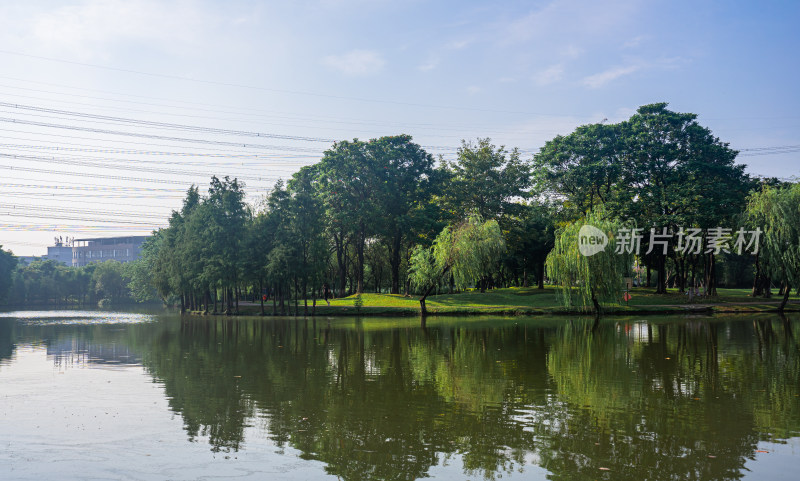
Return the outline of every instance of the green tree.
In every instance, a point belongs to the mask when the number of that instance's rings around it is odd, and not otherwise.
[[[362,292],[364,284],[364,252],[367,238],[375,234],[379,213],[375,199],[377,182],[374,158],[370,153],[366,142],[355,139],[351,142],[347,141],[336,142],[330,149],[326,150],[318,166],[318,177],[327,223],[327,229],[333,240],[338,265],[340,296],[345,293],[346,261],[346,244],[351,240],[356,254],[356,292]]]
[[[666,254],[657,248],[648,254],[650,229],[659,234],[665,229],[675,236],[681,227],[706,229],[734,224],[734,217],[743,210],[746,196],[752,185],[742,166],[734,163],[737,153],[697,122],[697,114],[669,111],[666,102],[641,106],[629,120],[613,125],[597,124],[580,127],[570,135],[557,137],[546,144],[534,159],[540,192],[561,198],[566,219],[576,219],[601,205],[609,216],[623,220],[630,220],[643,229],[644,239],[642,261],[659,271],[657,293],[666,293],[666,271],[668,258],[672,259],[676,269],[680,288],[684,288],[688,271],[702,259],[706,283],[712,290],[716,282],[714,254],[681,254],[670,248]]]
[[[141,248],[140,257],[133,261],[124,264],[125,277],[130,280],[127,286],[133,298],[140,302],[152,301],[158,298],[158,291],[153,281],[152,273],[155,269],[155,265],[163,239],[159,233],[155,233],[152,237],[145,241]]]
[[[403,250],[414,229],[419,229],[428,219],[420,213],[420,209],[430,201],[438,186],[434,172],[434,158],[407,135],[378,137],[367,144],[369,154],[375,165],[376,188],[374,192],[378,210],[379,234],[388,251],[391,280],[391,293],[400,294],[400,269]]]
[[[245,224],[251,218],[244,202],[244,193],[242,184],[236,179],[231,179],[227,176],[221,180],[213,175],[209,189],[208,197],[202,203],[209,206],[209,222],[204,226],[203,234],[204,244],[208,246],[213,254],[211,258],[207,259],[216,269],[220,276],[220,283],[227,301],[226,313],[230,313],[234,308],[232,300],[241,276],[240,256],[241,252],[241,241],[244,234]],[[235,308],[238,313],[238,296],[236,296]]]
[[[540,289],[544,289],[545,260],[548,254],[554,246],[555,238],[554,234],[555,228],[554,218],[556,214],[554,207],[544,203],[530,202],[524,205],[519,215],[511,218],[505,235],[507,246],[507,251],[504,261],[505,266],[522,280],[521,284],[527,288],[530,275],[535,275],[536,283]]]
[[[126,278],[123,264],[116,261],[111,260],[96,264],[97,265],[92,276],[92,282],[94,286],[94,291],[100,299],[109,299],[113,302],[117,302],[127,296],[127,292],[126,287],[130,280]]]
[[[322,272],[324,268],[324,260],[327,250],[322,234],[324,227],[322,220],[322,203],[317,190],[317,166],[306,166],[297,171],[288,183],[288,191],[290,195],[289,212],[289,226],[291,241],[294,245],[296,254],[295,271],[296,288],[299,287],[304,299],[304,312],[308,313],[307,299],[308,295],[309,281],[314,286],[318,286],[322,278]]]
[[[768,268],[773,279],[780,279],[783,283],[783,298],[778,310],[783,312],[792,289],[800,288],[800,182],[781,188],[777,188],[766,185],[760,191],[753,194],[749,200],[747,213],[755,226],[763,231],[759,254]]]
[[[544,194],[557,196],[562,199],[566,215],[571,220],[578,219],[586,212],[598,206],[614,202],[619,194],[623,172],[622,156],[624,151],[620,126],[601,123],[581,126],[567,136],[558,136],[547,142],[534,157],[534,167],[537,189]]]
[[[18,262],[11,252],[2,249],[2,245],[0,245],[0,305],[6,304],[8,301],[8,293],[10,292],[12,284],[12,274]]]
[[[696,227],[705,229],[733,224],[735,216],[744,209],[746,196],[751,186],[743,166],[734,163],[738,153],[712,135],[711,131],[697,123],[697,114],[673,112],[667,109],[666,102],[641,106],[635,115],[622,124],[624,176],[620,202],[616,207],[618,217],[633,219],[647,231],[651,228],[658,230],[666,228],[675,234],[682,227]],[[654,251],[653,260],[659,273],[657,293],[666,293],[666,254]],[[704,265],[707,286],[714,294],[716,281],[714,253],[705,254]]]
[[[559,296],[563,303],[568,308],[576,304],[576,299],[584,309],[590,308],[599,314],[602,303],[620,300],[624,277],[630,272],[633,260],[631,254],[615,252],[614,240],[622,224],[617,221],[609,220],[600,208],[586,214],[585,218],[559,229],[556,233],[555,246],[548,256],[546,263],[549,276],[557,283]],[[592,226],[607,236],[608,244],[605,249],[591,255],[584,255],[580,248],[580,229],[585,226]]]
[[[505,248],[503,235],[496,220],[483,221],[479,216],[473,216],[455,226],[448,226],[438,235],[431,248],[417,247],[412,255],[410,270],[412,283],[423,292],[420,301],[422,316],[427,314],[425,300],[446,274],[451,275],[456,286],[464,288],[487,274],[487,269],[499,259]]]
[[[518,201],[527,197],[531,181],[530,166],[520,159],[520,153],[516,148],[509,152],[502,146],[498,148],[493,145],[490,139],[478,139],[476,144],[464,141],[458,151],[457,161],[449,164],[453,177],[448,183],[446,197],[451,211],[461,220],[467,215],[474,213],[479,215],[484,219],[495,219],[502,223],[507,216],[515,215],[522,209]]]

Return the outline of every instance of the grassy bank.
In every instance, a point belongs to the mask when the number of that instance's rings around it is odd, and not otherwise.
[[[427,301],[429,315],[524,315],[585,313],[579,306],[567,309],[560,304],[553,286],[544,289],[530,288],[514,288],[496,289],[482,293],[475,291],[430,296]],[[767,299],[751,297],[749,289],[718,289],[718,296],[694,298],[690,303],[688,296],[671,289],[667,294],[654,294],[654,288],[633,288],[631,301],[604,305],[604,314],[617,314],[711,312],[725,313],[748,312],[767,312],[776,310],[780,300],[777,296]],[[419,297],[387,294],[368,294],[360,295],[361,303],[359,308],[356,296],[332,300],[329,307],[322,299],[317,301],[316,316],[340,316],[364,315],[373,316],[418,316],[420,312]],[[240,304],[241,314],[258,314],[261,310],[259,304]],[[793,293],[787,306],[788,311],[800,310],[800,298]],[[264,307],[266,314],[272,314],[272,302],[267,302]],[[311,301],[309,301],[309,314],[311,311]],[[302,302],[299,311],[303,312]]]

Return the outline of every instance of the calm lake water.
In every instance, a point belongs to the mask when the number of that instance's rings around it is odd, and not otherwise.
[[[97,312],[49,311],[0,313],[0,479],[344,479],[571,479],[656,480],[713,479],[796,480],[800,465],[800,319],[771,317],[609,319],[594,328],[589,320],[532,318],[431,319],[423,330],[415,319],[338,319],[181,318],[177,316]]]

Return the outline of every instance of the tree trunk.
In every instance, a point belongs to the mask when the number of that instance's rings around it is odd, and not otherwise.
[[[526,264],[527,266],[527,262],[524,262],[528,259],[524,259],[522,275],[522,287],[526,288],[529,287],[528,280],[528,276],[527,269]]]
[[[787,281],[785,285],[784,293],[782,301],[778,309],[779,312],[784,312],[784,309],[787,303],[792,289],[791,290],[790,286]]]
[[[421,309],[421,314],[423,318],[427,315],[426,302],[425,302],[428,296],[436,287],[438,282],[430,285],[424,292],[419,301]],[[446,275],[449,272],[450,266],[446,266],[442,274],[442,276]]]
[[[334,235],[334,239],[338,269],[339,277],[339,297],[345,297],[346,281],[346,262],[347,258],[346,251],[346,245],[343,234],[339,235]]]
[[[259,291],[260,309],[260,313],[263,317],[265,315],[264,304],[264,297],[263,290],[264,292],[263,284],[263,280],[259,278]]]
[[[762,294],[761,284],[761,274],[759,254],[757,253],[755,257],[755,272],[752,290],[751,293],[751,297],[756,297]]]
[[[659,255],[659,287],[660,293],[665,294],[667,293],[667,271],[666,266],[667,260],[666,256],[662,254],[663,255]]]
[[[712,296],[716,296],[717,294],[716,283],[717,285],[716,272],[716,260],[715,256],[712,252],[709,256],[709,273],[708,294]]]
[[[392,246],[390,254],[391,278],[391,287],[390,294],[400,294],[400,270],[401,256],[400,254],[402,242],[402,232],[398,230],[395,234],[392,240]]]
[[[366,233],[366,228],[362,221],[356,242],[357,265],[356,272],[356,293],[361,295],[364,291],[364,272],[365,268],[364,259],[364,254],[366,238],[365,231]]]
[[[537,274],[538,278],[538,289],[544,289],[545,266],[545,262],[540,260]]]
[[[307,317],[308,315],[308,307],[307,286],[307,278],[304,278],[303,281],[302,291],[303,295],[304,305],[304,316]]]
[[[594,311],[597,316],[599,317],[601,311],[601,307],[599,303],[593,290],[592,289],[591,295],[591,299],[594,307]]]

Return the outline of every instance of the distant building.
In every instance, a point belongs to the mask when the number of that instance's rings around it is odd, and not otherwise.
[[[68,238],[65,242],[62,237],[55,237],[55,246],[48,246],[48,251],[44,259],[54,260],[55,261],[66,265],[71,266],[73,262],[73,253],[72,240]]]
[[[115,260],[121,262],[129,262],[138,259],[141,251],[141,246],[150,236],[126,236],[123,237],[73,239],[72,244],[72,267],[80,267],[95,262],[103,262],[109,260]]]

